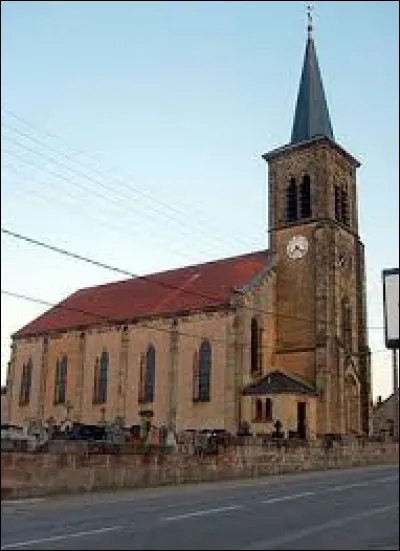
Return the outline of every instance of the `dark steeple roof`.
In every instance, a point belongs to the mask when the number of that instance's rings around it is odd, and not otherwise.
[[[291,144],[295,144],[309,140],[318,136],[322,136],[334,139],[328,108],[318,63],[314,41],[311,33],[312,29],[311,25],[308,26],[308,36],[302,72],[295,113],[291,139]]]

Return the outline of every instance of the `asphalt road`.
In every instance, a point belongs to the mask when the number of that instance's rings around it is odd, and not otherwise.
[[[93,549],[100,550],[139,549],[143,550],[218,549],[252,550],[263,549],[323,549],[370,550],[399,549],[399,467],[374,467],[280,476],[220,483],[80,496],[73,496],[35,500],[25,500],[2,503],[1,549]]]

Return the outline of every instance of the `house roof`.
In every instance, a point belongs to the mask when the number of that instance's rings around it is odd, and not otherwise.
[[[276,369],[269,372],[264,376],[258,380],[251,383],[243,389],[243,395],[256,395],[279,394],[303,394],[316,396],[317,394],[316,390],[311,383],[292,373],[288,373],[281,369]]]
[[[235,289],[243,287],[271,264],[269,251],[263,250],[242,255],[125,280],[79,290],[15,333],[14,337],[23,337],[85,327],[112,322],[125,323],[136,319],[188,313],[201,310],[213,309],[229,305]]]

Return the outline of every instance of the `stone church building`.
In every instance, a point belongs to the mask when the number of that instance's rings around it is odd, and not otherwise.
[[[89,424],[123,418],[126,424],[138,424],[146,411],[156,426],[164,425],[180,429],[221,428],[235,433],[246,421],[254,433],[270,433],[278,419],[287,435],[289,431],[311,438],[324,433],[353,434],[370,433],[371,391],[370,354],[367,340],[364,247],[359,237],[356,170],[360,163],[335,140],[317,58],[311,26],[309,30],[290,143],[263,155],[268,167],[269,249],[243,255],[79,290],[14,334],[7,383],[8,420],[20,424],[52,418],[59,422],[67,418]]]

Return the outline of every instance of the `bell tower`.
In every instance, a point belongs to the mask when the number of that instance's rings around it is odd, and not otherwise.
[[[276,261],[276,365],[301,376],[314,384],[319,395],[317,429],[319,433],[357,434],[369,432],[371,399],[370,356],[367,337],[364,256],[364,247],[358,235],[358,213],[356,171],[361,164],[335,140],[314,42],[311,15],[309,10],[306,47],[295,111],[290,143],[263,155],[268,165],[269,244]]]

